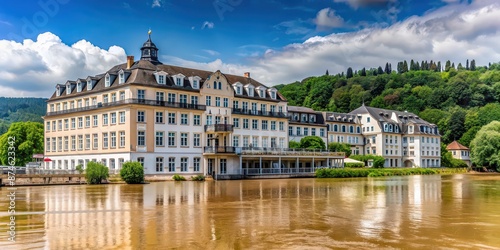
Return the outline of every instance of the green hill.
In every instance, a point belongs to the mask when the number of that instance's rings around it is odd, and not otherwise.
[[[46,98],[20,98],[0,97],[0,134],[5,133],[8,129],[11,123],[21,121],[26,121],[43,122],[42,117],[46,112]]]
[[[288,100],[290,105],[309,107],[317,110],[343,112],[349,112],[360,106],[363,102],[367,105],[374,107],[414,112],[427,121],[437,124],[443,137],[443,143],[449,143],[455,139],[468,146],[479,128],[494,120],[500,120],[500,63],[491,64],[487,67],[477,67],[472,63],[465,68],[460,64],[456,68],[447,61],[444,72],[440,72],[441,64],[423,62],[419,64],[412,61],[409,65],[405,62],[398,63],[397,71],[390,70],[391,66],[386,64],[385,71],[380,67],[367,70],[363,69],[354,72],[351,68],[347,69],[347,74],[327,75],[316,77],[309,77],[300,82],[275,86]]]

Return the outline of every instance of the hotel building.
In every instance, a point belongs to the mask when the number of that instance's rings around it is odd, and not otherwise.
[[[235,175],[248,174],[305,172],[307,168],[313,171],[315,166],[343,166],[343,153],[315,152],[296,152],[288,149],[289,118],[287,114],[287,101],[275,88],[267,87],[251,77],[250,72],[239,76],[162,64],[158,59],[158,49],[150,38],[142,45],[140,61],[129,56],[126,63],[115,66],[105,73],[56,85],[56,90],[47,102],[47,113],[44,118],[45,128],[45,157],[52,159],[44,167],[48,169],[74,169],[79,163],[85,167],[89,161],[102,162],[113,172],[117,172],[125,161],[138,161],[143,164],[146,174],[182,174],[193,175],[200,174]],[[315,120],[307,123],[313,134],[313,129],[326,140],[326,125],[321,124],[323,117],[313,111]]]

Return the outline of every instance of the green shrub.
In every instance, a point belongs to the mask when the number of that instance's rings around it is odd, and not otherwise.
[[[196,181],[205,181],[205,176],[201,175],[196,175],[198,176],[193,176],[192,175],[191,180]]]
[[[76,166],[75,170],[79,172],[79,174],[82,174],[84,171],[82,164],[80,164]]]
[[[183,176],[181,176],[177,174],[175,175],[171,178],[175,181],[186,181],[185,177]]]
[[[364,166],[364,164],[362,163],[346,163],[345,162],[344,167],[349,168],[363,168]]]
[[[341,168],[337,169],[318,169],[316,172],[316,178],[339,178],[362,177],[373,177],[394,176],[417,175],[447,174],[464,173],[468,170],[465,168],[400,168],[388,169],[386,168],[382,169],[368,168]]]
[[[108,168],[102,164],[94,162],[89,162],[86,169],[85,173],[85,177],[87,181],[88,184],[101,184],[102,180],[108,178],[109,176]]]
[[[124,163],[122,168],[120,171],[120,177],[128,184],[135,184],[144,183],[144,169],[142,165],[138,162],[127,162],[125,163]]]

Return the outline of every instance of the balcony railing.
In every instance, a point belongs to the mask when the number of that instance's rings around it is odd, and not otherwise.
[[[204,153],[214,153],[212,154],[219,153],[229,153],[234,154],[236,150],[235,149],[237,148],[233,147],[217,147],[211,146],[213,147],[204,147]]]
[[[286,113],[282,112],[261,111],[257,110],[241,109],[237,108],[233,108],[232,110],[232,114],[249,115],[260,116],[264,116],[282,118],[287,118],[287,117]]]
[[[212,124],[210,125],[205,125],[205,132],[233,132],[233,127],[235,127],[231,124]]]
[[[240,149],[242,155],[277,155],[300,156],[327,156],[343,158],[345,157],[345,152],[333,152],[325,150],[303,149],[281,148],[266,148],[248,147],[244,147]]]
[[[47,112],[46,116],[50,116],[57,115],[79,112],[94,110],[101,108],[118,106],[122,105],[133,104],[141,104],[145,105],[166,107],[177,108],[189,109],[198,110],[202,110],[202,111],[206,110],[206,105],[194,104],[173,102],[142,99],[127,99],[113,102],[103,103],[98,103],[97,105],[93,105],[82,107],[64,110],[59,111]]]

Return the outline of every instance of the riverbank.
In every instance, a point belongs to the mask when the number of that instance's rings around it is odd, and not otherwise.
[[[316,171],[316,178],[341,178],[364,177],[372,177],[393,176],[416,175],[452,174],[467,173],[467,168],[384,168],[380,169],[370,168],[343,168],[341,169],[320,169]]]

